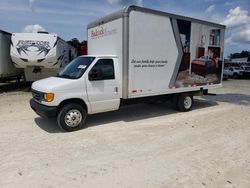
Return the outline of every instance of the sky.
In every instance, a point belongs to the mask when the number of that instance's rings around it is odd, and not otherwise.
[[[22,32],[28,32],[47,31],[50,33],[56,33],[65,40],[69,40],[73,38],[77,38],[81,41],[87,39],[86,28],[87,24],[106,15],[119,10],[128,5],[132,4],[154,9],[204,20],[226,25],[225,50],[225,55],[227,56],[231,53],[240,52],[243,50],[250,50],[250,0],[0,0],[0,29],[11,33]]]

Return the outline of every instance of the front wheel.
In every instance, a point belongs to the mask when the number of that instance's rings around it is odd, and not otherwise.
[[[179,111],[184,112],[190,111],[192,109],[193,103],[193,96],[190,94],[180,94],[177,98],[176,105]]]
[[[86,119],[87,113],[85,109],[80,105],[75,103],[70,103],[68,104],[67,104],[61,108],[57,116],[57,122],[60,128],[67,131],[75,131],[80,129],[84,127]]]

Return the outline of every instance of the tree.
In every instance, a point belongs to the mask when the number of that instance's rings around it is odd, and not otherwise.
[[[67,41],[67,42],[77,49],[79,48],[80,44],[79,40],[76,38],[74,38],[69,41]]]
[[[229,59],[236,58],[246,58],[246,57],[250,58],[250,51],[243,51],[239,53],[231,53],[229,57],[231,58]]]

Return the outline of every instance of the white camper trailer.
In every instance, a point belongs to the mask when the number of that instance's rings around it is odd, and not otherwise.
[[[18,69],[16,68],[11,60],[10,53],[11,38],[11,34],[7,32],[0,30],[0,80],[3,81],[15,79],[20,79],[23,72],[23,69]]]
[[[25,75],[26,81],[33,81],[51,76],[57,74],[59,70],[69,63],[73,59],[77,56],[76,49],[63,40],[55,34],[49,34],[46,32],[41,32],[37,33],[12,33],[12,39],[11,52],[10,52],[12,60],[17,68],[24,68]]]
[[[137,102],[142,102],[156,100],[160,100],[164,101],[170,99],[178,110],[183,111],[189,111],[193,107],[193,95],[208,94],[209,89],[217,88],[222,86],[223,51],[224,47],[224,38],[225,26],[209,22],[135,6],[130,6],[122,10],[93,22],[88,25],[88,56],[81,56],[77,58],[68,65],[56,77],[52,77],[32,83],[32,91],[33,97],[30,102],[31,107],[38,115],[49,117],[57,117],[57,121],[60,127],[68,131],[73,131],[83,127],[86,119],[87,114],[92,114],[109,111],[117,110],[120,106]]]

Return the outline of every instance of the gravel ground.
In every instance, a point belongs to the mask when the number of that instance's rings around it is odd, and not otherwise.
[[[218,94],[214,96],[208,96],[196,99],[193,111],[181,113],[174,110],[167,104],[139,104],[122,108],[118,111],[94,115],[87,118],[88,128],[76,132],[66,133],[61,131],[57,126],[55,120],[42,119],[31,110],[28,102],[31,96],[30,92],[20,91],[0,93],[0,187],[85,187],[98,188],[103,187],[112,188],[129,187],[133,188],[202,187],[250,188],[250,80],[230,80],[224,82],[223,88],[210,91]]]

